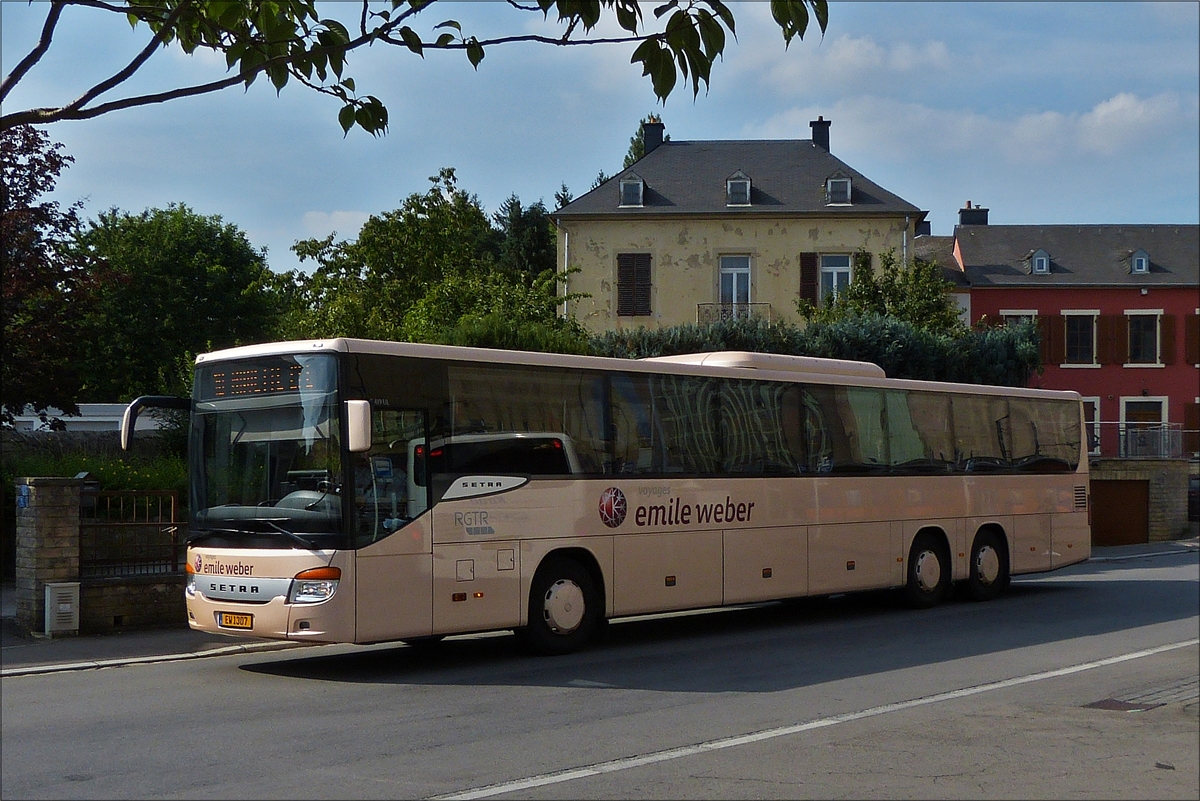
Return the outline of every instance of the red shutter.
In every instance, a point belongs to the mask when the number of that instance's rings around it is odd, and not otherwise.
[[[1192,365],[1200,364],[1200,314],[1193,314],[1185,316],[1185,357],[1187,364]]]
[[[800,299],[810,301],[815,306],[818,302],[818,253],[800,253]]]
[[[1175,360],[1175,337],[1176,319],[1174,315],[1165,314],[1160,317],[1160,347],[1159,351],[1160,363],[1165,364],[1173,364]]]
[[[1060,315],[1044,315],[1037,318],[1037,324],[1040,337],[1040,356],[1044,365],[1061,365],[1065,359],[1065,318]]]
[[[1116,315],[1101,315],[1097,321],[1097,359],[1099,364],[1124,364],[1124,355],[1127,351],[1127,334],[1125,330],[1125,317]]]

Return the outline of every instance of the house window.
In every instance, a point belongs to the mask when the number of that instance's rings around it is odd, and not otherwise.
[[[851,180],[848,178],[829,178],[826,184],[827,204],[850,204],[851,200]]]
[[[1145,274],[1149,272],[1149,268],[1150,260],[1147,252],[1143,250],[1139,250],[1134,253],[1131,258],[1131,272],[1134,274]]]
[[[727,181],[727,205],[732,206],[746,206],[750,205],[750,180],[747,178],[732,178]]]
[[[822,303],[831,302],[847,290],[851,281],[851,257],[847,255],[823,255],[821,259],[820,280],[820,297]]]
[[[747,306],[750,301],[750,257],[746,255],[733,255],[720,257],[719,294],[719,301],[722,306],[733,306],[735,313],[741,307]]]
[[[624,253],[617,256],[618,277],[617,284],[617,316],[647,316],[651,314],[651,257],[649,253]]]
[[[1170,434],[1170,429],[1163,425],[1167,419],[1167,397],[1153,397],[1135,396],[1121,398],[1121,423],[1119,427],[1120,437],[1118,455],[1122,457],[1160,457],[1169,456],[1173,449],[1173,443]]]
[[[1077,365],[1091,365],[1096,364],[1096,323],[1098,312],[1073,313],[1064,311],[1066,344],[1065,363]]]
[[[1158,330],[1159,326],[1159,316],[1156,312],[1151,314],[1128,314],[1128,364],[1159,364],[1158,346],[1159,342]]]
[[[1043,250],[1038,250],[1031,256],[1031,269],[1034,274],[1046,274],[1050,273],[1050,264],[1051,260],[1049,254]]]
[[[1087,437],[1089,455],[1100,455],[1100,397],[1084,397],[1082,401],[1085,426],[1085,433]]]
[[[643,206],[643,194],[644,182],[639,177],[620,180],[620,206],[625,207],[639,207]]]
[[[1037,310],[1023,309],[999,309],[999,317],[1005,326],[1012,326],[1033,323],[1037,318]]]

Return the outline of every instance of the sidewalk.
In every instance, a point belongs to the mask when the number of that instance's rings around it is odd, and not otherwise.
[[[15,588],[12,582],[3,582],[0,595],[3,619],[0,634],[0,676],[12,676],[214,656],[226,654],[311,647],[305,644],[268,640],[222,637],[196,632],[186,628],[135,630],[112,634],[61,638],[27,637],[21,634],[15,623]],[[1185,540],[1126,546],[1093,548],[1091,561],[1108,562],[1200,551],[1200,536]]]

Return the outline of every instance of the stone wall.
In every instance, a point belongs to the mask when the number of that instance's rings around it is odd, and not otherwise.
[[[81,610],[80,631],[85,634],[108,633],[128,628],[186,626],[187,616],[183,593],[184,576],[146,576],[97,579],[84,579],[81,588]]]
[[[1187,485],[1189,470],[1188,460],[1182,459],[1113,459],[1093,458],[1090,462],[1090,479],[1095,480],[1147,480],[1149,489],[1148,538],[1150,542],[1163,541],[1186,538],[1189,534],[1187,515]]]
[[[81,481],[61,478],[23,478],[16,481],[17,504],[16,513],[16,612],[18,625],[26,631],[44,632],[45,584],[55,582],[79,581],[79,530]]]

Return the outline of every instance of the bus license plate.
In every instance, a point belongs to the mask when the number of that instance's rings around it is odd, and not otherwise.
[[[221,612],[218,618],[218,625],[224,628],[243,629],[248,630],[253,628],[253,615]]]

